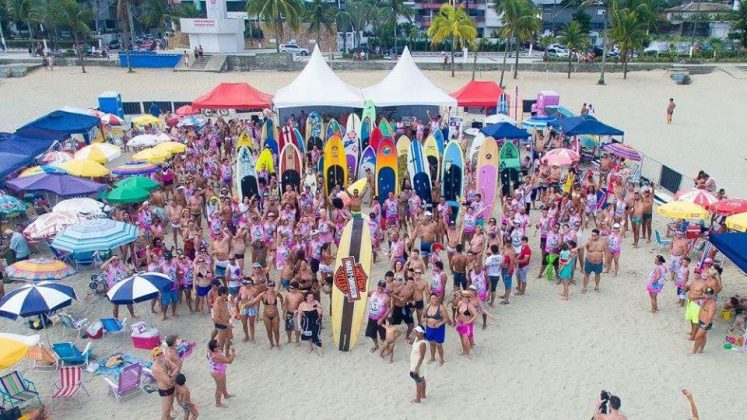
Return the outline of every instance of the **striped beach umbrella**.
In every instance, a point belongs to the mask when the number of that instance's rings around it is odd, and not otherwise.
[[[710,207],[710,211],[718,215],[723,216],[729,216],[741,213],[747,212],[747,200],[743,199],[722,199]]]
[[[105,163],[113,160],[121,156],[121,149],[117,146],[106,143],[95,143],[90,145],[89,145],[82,148],[75,153],[75,159],[89,159],[101,163]]]
[[[630,160],[636,161],[640,161],[642,158],[641,154],[636,150],[630,146],[623,143],[610,143],[604,146],[604,150],[618,157]]]
[[[103,209],[105,205],[103,203],[93,199],[84,197],[82,198],[74,198],[61,201],[51,209],[56,213],[61,212],[66,212],[85,216],[98,217],[104,214]]]
[[[0,369],[6,369],[11,367],[24,358],[31,347],[37,345],[41,336],[37,335],[27,336],[5,333],[0,333]]]
[[[102,124],[110,126],[120,126],[125,124],[124,120],[118,116],[110,113],[105,113],[107,114],[100,115],[99,117],[102,123]]]
[[[692,189],[690,190],[682,190],[676,193],[675,197],[678,201],[682,201],[696,204],[701,206],[706,209],[715,204],[719,201],[717,197],[713,194],[705,190],[701,189]]]
[[[118,176],[126,176],[148,174],[156,172],[159,170],[159,166],[154,164],[142,161],[132,161],[134,162],[129,162],[121,166],[117,167],[112,170],[112,173]]]
[[[107,296],[113,304],[130,304],[142,302],[154,299],[162,292],[170,289],[173,284],[172,280],[165,274],[154,272],[145,272],[136,274],[117,283],[107,292]]]
[[[159,183],[155,181],[150,178],[141,176],[133,176],[121,180],[115,183],[115,186],[119,188],[137,188],[146,190],[151,191],[156,189],[159,187]]]
[[[709,214],[702,206],[692,203],[684,201],[672,201],[663,205],[656,207],[656,213],[666,217],[677,219],[696,220],[702,220],[707,218]]]
[[[43,163],[48,164],[54,164],[63,163],[69,161],[73,159],[73,155],[71,153],[59,151],[52,151],[45,154],[41,159]]]
[[[7,293],[0,301],[0,316],[8,319],[15,320],[19,317],[27,317],[45,314],[52,312],[71,305],[73,299],[77,299],[74,289],[70,286],[53,281],[42,281],[35,284],[27,284],[19,287]]]
[[[552,166],[556,165],[559,166],[568,166],[579,160],[579,154],[571,149],[561,148],[557,148],[559,149],[554,149],[548,152],[542,157],[542,161]]]
[[[54,164],[49,165],[33,166],[23,170],[18,174],[18,178],[26,177],[41,174],[67,174],[67,171]],[[61,164],[65,162],[60,162],[57,164]]]
[[[28,238],[32,240],[48,239],[53,237],[66,228],[91,218],[90,216],[64,211],[59,212],[52,212],[43,214],[39,216],[23,230],[23,234]]]
[[[71,276],[75,274],[75,270],[70,266],[62,261],[44,258],[36,258],[17,262],[11,265],[6,268],[6,273],[9,278],[20,280],[34,281],[55,280],[60,280]]]
[[[51,246],[57,249],[70,252],[84,252],[110,250],[122,245],[132,242],[137,238],[137,228],[135,225],[104,218],[88,220],[69,227],[65,229],[57,235],[51,244]]]
[[[27,206],[23,202],[17,198],[13,196],[4,194],[5,195],[0,195],[0,214],[6,215],[20,213],[27,211]]]
[[[500,114],[508,115],[509,113],[509,102],[507,94],[504,91],[499,97],[498,103],[498,107],[497,112]]]

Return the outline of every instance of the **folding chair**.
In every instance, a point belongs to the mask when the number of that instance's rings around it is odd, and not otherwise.
[[[100,319],[105,333],[110,334],[116,334],[120,335],[124,341],[125,337],[127,324],[127,318],[125,318],[121,321],[115,318],[104,318]]]
[[[18,371],[14,371],[0,377],[0,396],[2,396],[2,405],[6,408],[25,405],[25,403],[34,399],[38,400],[40,406],[42,406],[38,391],[32,382],[22,377]]]
[[[88,366],[91,358],[93,343],[89,341],[82,353],[72,342],[56,343],[52,344],[52,349],[59,359],[61,365],[83,365]]]
[[[81,332],[85,331],[89,323],[86,318],[81,319],[77,320],[70,315],[65,313],[61,313],[57,315],[61,325],[66,329],[72,330],[76,332],[76,338],[81,338]]]
[[[52,350],[42,343],[39,343],[29,349],[26,358],[32,361],[32,370],[39,371],[53,371],[59,369],[60,361],[59,359]]]
[[[116,384],[106,377],[104,379],[109,389],[109,393],[114,396],[114,397],[119,404],[125,399],[143,392],[140,387],[143,371],[142,366],[138,363],[137,363],[126,366],[120,373],[119,378]]]
[[[82,370],[80,366],[66,366],[61,368],[60,367],[58,381],[52,385],[55,390],[52,396],[53,400],[54,401],[77,398],[79,407],[82,403],[82,402],[79,396],[81,388],[88,395],[90,395],[84,385],[82,379]]]

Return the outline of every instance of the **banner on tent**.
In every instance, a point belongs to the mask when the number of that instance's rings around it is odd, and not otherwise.
[[[463,118],[458,116],[450,116],[448,125],[449,129],[448,138],[450,139],[455,138],[459,138],[463,122]]]

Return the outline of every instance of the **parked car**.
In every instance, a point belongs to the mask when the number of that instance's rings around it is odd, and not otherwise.
[[[569,51],[561,48],[557,48],[551,47],[547,49],[547,55],[550,57],[569,57]]]
[[[295,54],[299,54],[303,56],[305,56],[309,54],[309,50],[301,47],[296,44],[281,44],[279,48],[281,52],[285,52]]]
[[[109,50],[116,50],[121,48],[122,47],[122,43],[121,40],[117,39],[115,39],[108,42],[107,46]]]

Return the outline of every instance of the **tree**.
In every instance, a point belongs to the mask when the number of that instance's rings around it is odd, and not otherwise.
[[[747,0],[742,0],[738,9],[739,10],[733,12],[732,17],[732,30],[738,31],[741,36],[741,43],[742,47],[747,47]]]
[[[573,51],[579,52],[588,47],[588,35],[584,33],[580,22],[574,20],[567,25],[564,31],[562,31],[559,37],[559,42],[565,45],[569,51],[568,64],[568,73],[567,77],[570,79],[571,75]]]
[[[249,15],[257,15],[273,26],[275,30],[276,44],[276,50],[280,53],[280,44],[284,34],[283,27],[283,19],[295,30],[300,27],[300,21],[304,14],[304,8],[301,0],[247,0],[247,11]]]
[[[81,6],[76,0],[58,0],[61,14],[62,22],[69,28],[74,40],[76,46],[76,50],[81,64],[82,72],[86,73],[83,51],[85,47],[85,41],[83,46],[79,45],[79,35],[86,36],[91,32],[88,22],[92,21],[93,17],[92,10],[85,6]]]
[[[306,7],[304,14],[304,19],[309,25],[308,29],[310,33],[316,33],[317,37],[317,44],[320,43],[322,29],[326,29],[329,34],[333,32],[332,28],[335,21],[335,15],[328,3],[323,0],[313,0],[310,2],[305,3]]]
[[[354,33],[353,38],[354,48],[359,46],[359,42],[360,34],[367,24],[370,14],[370,5],[366,2],[351,2],[347,4],[345,12],[348,15],[349,23]]]
[[[584,8],[580,7],[575,11],[572,16],[572,21],[576,21],[580,24],[582,32],[586,34],[590,33],[591,27],[591,16],[585,12]]]
[[[53,33],[57,34],[57,30],[59,25],[62,21],[60,2],[57,0],[36,0],[30,10],[29,19],[32,23],[45,25],[47,32],[51,29]],[[56,46],[56,36],[54,42]]]
[[[165,0],[144,0],[140,6],[140,15],[138,19],[146,28],[156,28],[171,29],[172,25],[177,25],[180,17],[186,17],[190,12],[189,8],[195,9],[193,4],[189,6],[185,4],[173,5]]]
[[[7,0],[6,6],[9,14],[15,21],[21,21],[27,24],[29,31],[29,41],[32,42],[34,33],[32,25],[33,17],[33,13],[32,9],[34,4],[33,0]]]
[[[413,9],[407,4],[408,0],[383,0],[380,6],[388,9],[392,12],[389,16],[390,22],[394,27],[394,52],[397,53],[397,23],[400,17],[405,18],[410,22],[414,14]]]
[[[542,26],[542,22],[539,16],[539,11],[530,0],[525,2],[521,15],[516,23],[514,34],[516,45],[516,53],[513,79],[517,79],[518,75],[520,44],[522,42],[532,41],[540,31]]]
[[[477,36],[477,30],[474,23],[462,7],[455,8],[449,4],[445,4],[440,7],[438,13],[434,17],[428,30],[428,34],[432,40],[432,45],[436,45],[441,43],[447,39],[451,39],[451,69],[452,77],[455,77],[455,65],[454,61],[455,51],[457,43],[464,45],[474,42]]]
[[[125,51],[126,59],[129,73],[133,73],[130,56],[130,46],[134,44],[133,39],[135,31],[134,26],[134,20],[132,12],[132,4],[137,0],[117,0],[116,9],[117,20],[119,21],[124,33],[123,46],[121,46]]]
[[[346,53],[348,52],[347,43],[347,34],[350,30],[352,26],[350,13],[346,10],[342,9],[335,10],[335,23],[337,30],[343,32],[343,47],[342,51]]]
[[[627,79],[627,72],[629,57],[633,50],[638,48],[642,48],[644,43],[647,38],[645,30],[645,22],[640,19],[638,13],[634,10],[618,7],[614,3],[610,20],[612,24],[609,36],[620,47],[620,56],[623,64],[624,78]]]
[[[541,26],[541,21],[538,17],[538,12],[530,0],[496,0],[494,6],[497,12],[501,17],[502,26],[500,34],[506,41],[506,46],[504,50],[503,64],[501,72],[500,84],[502,88],[507,57],[509,53],[512,42],[516,41],[516,67],[514,77],[516,79],[518,72],[518,41],[533,38],[539,30]]]

